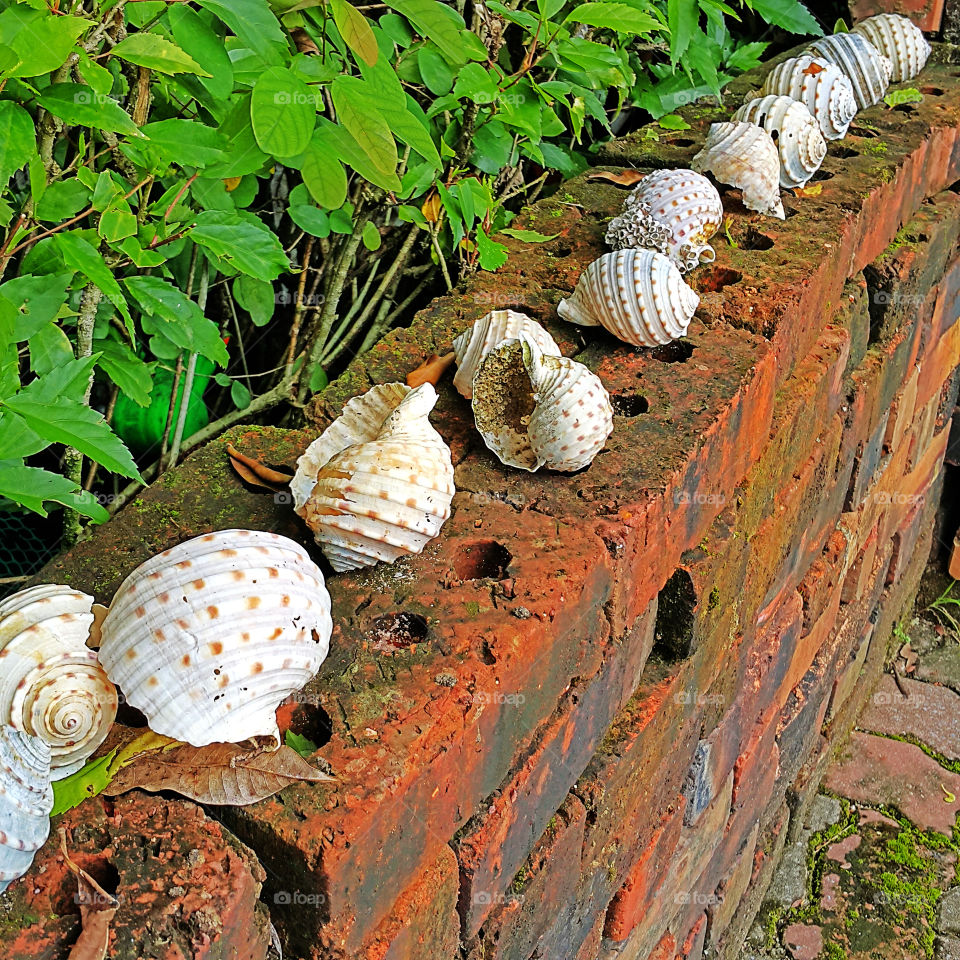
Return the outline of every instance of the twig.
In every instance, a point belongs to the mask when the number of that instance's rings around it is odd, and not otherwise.
[[[290,377],[292,371],[296,354],[296,348],[304,312],[304,294],[308,273],[309,266],[312,256],[315,239],[312,235],[307,238],[304,250],[301,270],[298,281],[295,305],[284,371],[284,378]]]

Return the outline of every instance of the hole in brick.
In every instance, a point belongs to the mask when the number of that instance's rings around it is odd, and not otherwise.
[[[400,649],[425,640],[428,634],[428,625],[426,619],[418,614],[404,611],[380,616],[372,621],[367,636],[373,643],[382,647]]]
[[[710,268],[702,268],[697,273],[695,287],[698,291],[709,292],[718,292],[725,287],[736,283],[742,280],[742,274],[738,271],[720,266],[715,266]]]
[[[78,857],[78,865],[84,870],[109,894],[115,896],[120,888],[120,874],[116,867],[105,857],[90,858]],[[65,872],[63,891],[52,906],[56,916],[75,916],[80,914],[77,882],[71,873]]]
[[[684,570],[678,568],[659,592],[653,654],[668,663],[676,662],[689,656],[692,651],[695,620],[694,610],[697,599],[691,576]]]
[[[649,411],[649,403],[647,399],[640,395],[629,395],[615,394],[611,396],[611,403],[615,415],[627,418],[633,418]]]
[[[847,146],[838,146],[836,147],[831,147],[830,150],[832,157],[839,159],[847,159],[860,156],[859,152]]]
[[[298,705],[290,719],[289,730],[309,740],[319,748],[329,743],[332,737],[332,721],[326,710],[318,704],[308,703],[303,703]]]
[[[460,546],[453,563],[455,575],[458,580],[503,579],[507,574],[507,569],[512,559],[512,554],[501,544],[493,540],[480,540]]]
[[[851,135],[862,138],[875,138],[879,136],[878,132],[868,127],[864,127],[854,124],[848,128],[848,133]]]
[[[748,228],[745,236],[740,244],[741,248],[747,250],[756,250],[761,251],[771,249],[776,242],[772,239],[752,226]]]
[[[687,138],[680,138],[678,139],[670,140],[669,142],[671,146],[682,147],[688,147],[694,145],[694,140]]]
[[[944,95],[944,90],[938,87],[930,85],[926,85],[919,88],[920,93],[931,96],[940,96]]]
[[[917,104],[904,103],[906,104],[900,104],[893,108],[895,111],[903,113],[911,113],[916,110]]]
[[[552,256],[560,258],[567,258],[572,252],[572,248],[566,244],[560,244],[550,248],[549,252]]]
[[[836,175],[832,172],[821,168],[812,176],[811,181],[825,181],[831,179]]]
[[[675,340],[665,344],[659,345],[649,350],[648,355],[664,363],[672,363],[685,362],[693,354],[694,346],[686,340]]]

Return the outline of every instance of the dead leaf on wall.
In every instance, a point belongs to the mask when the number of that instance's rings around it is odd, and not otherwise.
[[[628,169],[620,172],[606,171],[594,171],[587,175],[586,180],[603,180],[608,181],[616,185],[626,187],[633,186],[646,176],[646,174],[635,169]]]
[[[78,886],[77,901],[80,911],[82,927],[80,935],[70,951],[68,960],[104,960],[109,943],[110,925],[119,906],[118,900],[102,888],[90,875],[71,860],[67,851],[65,830],[61,827],[59,831],[61,849],[66,865],[77,878]]]

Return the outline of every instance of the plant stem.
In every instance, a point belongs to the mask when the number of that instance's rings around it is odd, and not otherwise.
[[[300,274],[298,280],[295,306],[283,376],[288,379],[292,373],[296,352],[296,348],[304,312],[304,293],[315,240],[312,235],[307,238],[304,249]]]

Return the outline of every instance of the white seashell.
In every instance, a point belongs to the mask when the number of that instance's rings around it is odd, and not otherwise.
[[[499,310],[490,312],[475,322],[472,327],[460,334],[453,342],[458,368],[453,380],[455,388],[467,399],[472,399],[472,382],[477,366],[487,353],[506,340],[517,339],[520,333],[527,333],[545,354],[560,356],[561,351],[550,335],[541,325],[524,314],[510,310]]]
[[[713,262],[715,254],[708,241],[716,232],[723,219],[723,210],[719,193],[706,177],[687,169],[656,171],[644,177],[626,199],[621,214],[610,222],[606,235],[606,242],[616,249],[632,247],[654,249],[674,260],[681,273],[691,270],[701,262]]]
[[[473,408],[478,429],[487,445],[505,464],[533,472],[542,467],[572,473],[589,465],[602,448],[613,427],[612,410],[608,394],[598,377],[584,365],[568,358],[544,354],[533,337],[521,332],[519,339],[506,341],[493,350],[481,361],[474,378]]]
[[[744,205],[763,214],[785,219],[779,192],[780,158],[775,143],[765,130],[751,123],[735,122],[712,123],[703,148],[693,159],[691,166],[701,172],[711,172],[718,181],[729,184],[741,190]]]
[[[23,733],[3,723],[0,727],[0,893],[29,869],[36,852],[46,840],[50,830],[50,814],[54,801],[50,775],[50,750],[42,740]]]
[[[815,119],[824,138],[830,140],[843,138],[857,111],[857,106],[851,81],[835,64],[805,54],[781,62],[767,76],[761,90],[761,96],[774,95],[790,97],[804,105]]]
[[[199,746],[214,742],[238,742],[258,736],[272,736],[280,741],[274,712],[280,703],[314,677],[327,653],[332,627],[329,598],[321,571],[298,543],[273,533],[247,530],[226,530],[194,538],[152,557],[133,571],[121,585],[102,624],[100,659],[109,677],[120,687],[128,703],[145,714],[152,731]]]
[[[840,33],[816,39],[805,52],[838,66],[851,81],[858,109],[868,108],[882,99],[889,85],[893,68],[891,61],[860,33]]]
[[[687,284],[673,262],[656,251],[628,249],[606,254],[589,265],[579,278],[576,289],[570,298],[561,300],[558,309],[559,315],[568,321],[586,326],[602,326],[626,342],[639,346],[656,346],[684,336],[699,303],[699,297]]]
[[[783,188],[802,187],[819,168],[826,154],[826,143],[813,116],[805,106],[788,96],[770,95],[748,101],[734,113],[733,119],[753,123],[765,129],[776,142],[780,160],[779,182]]]
[[[374,565],[378,561],[393,562],[403,555],[420,553],[447,520],[455,490],[450,450],[427,418],[438,397],[429,383],[413,389],[401,384],[383,384],[348,402],[343,413],[299,459],[297,473],[291,483],[299,516],[303,517],[335,570],[341,571]]]
[[[852,32],[863,36],[891,61],[892,66],[891,83],[897,83],[911,79],[918,75],[925,65],[932,50],[922,31],[909,18],[895,14],[877,14],[858,23],[852,28]]]
[[[117,713],[117,692],[97,661],[97,654],[86,645],[93,619],[93,598],[64,585],[41,585],[15,593],[0,603],[0,721],[44,741],[51,752],[52,779],[60,779],[79,769],[103,741]]]

